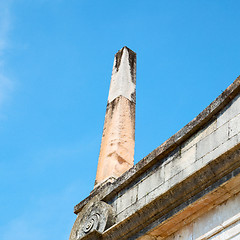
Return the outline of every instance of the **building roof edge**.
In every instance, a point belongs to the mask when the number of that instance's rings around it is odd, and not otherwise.
[[[118,192],[126,186],[144,172],[171,152],[188,139],[210,121],[214,119],[217,113],[218,113],[240,93],[240,76],[224,91],[209,105],[198,115],[191,121],[171,137],[150,153],[136,164],[130,169],[112,183],[108,182],[97,188],[92,191],[89,196],[82,201],[74,207],[74,213],[78,213],[85,206],[87,202],[95,196],[99,194],[99,198],[107,200],[111,198]]]

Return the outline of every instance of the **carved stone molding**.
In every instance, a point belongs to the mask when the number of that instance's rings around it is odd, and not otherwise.
[[[93,230],[93,231],[89,233],[80,239],[83,240],[101,240],[102,238],[102,233],[98,232],[97,230]]]
[[[92,202],[86,205],[83,210],[79,213],[75,222],[72,229],[69,240],[77,240],[81,239],[85,236],[93,232],[98,232],[98,234],[100,234],[104,232],[104,231],[115,223],[115,215],[113,210],[111,206],[108,204],[102,201],[98,201],[96,202]]]

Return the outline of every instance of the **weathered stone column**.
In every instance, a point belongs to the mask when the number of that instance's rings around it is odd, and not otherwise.
[[[117,52],[115,56],[110,87],[106,112],[103,132],[100,152],[96,177],[95,185],[103,182],[112,177],[116,178],[122,175],[126,171],[133,166],[134,160],[135,132],[135,114],[136,92],[136,53],[124,46],[120,51]]]

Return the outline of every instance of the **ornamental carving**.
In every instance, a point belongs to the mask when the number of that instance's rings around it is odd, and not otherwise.
[[[114,213],[112,207],[108,204],[102,201],[87,205],[78,216],[71,232],[70,239],[73,240],[79,240],[86,235],[91,232],[95,230],[101,233],[111,226],[115,223],[115,218]]]

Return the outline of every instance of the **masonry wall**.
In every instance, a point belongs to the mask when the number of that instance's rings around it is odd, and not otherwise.
[[[226,240],[240,240],[240,194],[236,195],[222,204],[216,207],[194,221],[180,230],[165,239],[168,240]]]
[[[119,192],[112,201],[111,204],[116,211],[117,223],[125,219],[132,214],[143,207],[162,194],[197,171],[205,166],[210,162],[236,146],[240,143],[240,95],[239,95],[231,102],[205,126],[184,143],[179,146],[168,155],[145,172],[138,178],[124,189]]]
[[[118,178],[107,181],[95,187],[88,197],[74,207],[77,217],[70,235],[70,240],[78,240],[82,235],[84,240],[92,239],[107,240],[127,240],[131,239],[148,240],[163,240],[184,239],[188,240],[213,239],[239,239],[240,189],[240,76],[217,98],[193,120],[166,141]]]

